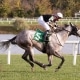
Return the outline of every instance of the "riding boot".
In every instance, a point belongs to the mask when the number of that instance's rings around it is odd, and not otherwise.
[[[50,30],[48,30],[46,31],[45,32],[44,40],[46,43],[49,42],[49,36],[51,35],[51,31]]]
[[[49,41],[49,36],[51,35],[51,31],[47,30],[46,32],[45,30],[44,41],[46,43],[43,43],[43,48],[42,52],[45,53],[46,53],[46,49]]]

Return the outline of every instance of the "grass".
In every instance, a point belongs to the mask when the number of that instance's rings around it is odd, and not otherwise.
[[[11,63],[9,66],[7,63],[7,55],[0,55],[0,80],[80,80],[80,56],[77,57],[77,65],[75,66],[72,65],[73,56],[71,55],[67,55],[63,56],[65,57],[65,62],[61,69],[57,72],[54,72],[56,67],[57,67],[60,62],[60,59],[54,57],[53,62],[53,66],[48,68],[47,67],[47,71],[43,70],[43,69],[36,65],[35,64],[34,71],[35,72],[31,72],[31,68],[30,65],[23,60],[22,61],[21,55],[11,55]],[[36,55],[35,54],[35,59],[39,61],[44,63],[48,63],[47,60],[47,56],[45,54],[39,55],[40,54]]]

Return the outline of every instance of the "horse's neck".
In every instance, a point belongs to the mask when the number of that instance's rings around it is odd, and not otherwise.
[[[70,31],[69,33],[70,30],[71,32],[71,27],[67,27],[66,29],[57,33],[56,32],[56,36],[62,45],[64,44],[67,39],[68,39]]]
[[[63,32],[57,33],[58,38],[59,36],[61,40],[66,41],[69,36],[68,37],[69,33],[70,32],[65,31],[61,31]]]

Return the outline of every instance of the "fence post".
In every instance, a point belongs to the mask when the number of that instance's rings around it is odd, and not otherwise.
[[[10,60],[11,56],[10,47],[9,45],[8,52],[8,57],[7,61],[8,59],[8,63],[10,66]]]
[[[74,55],[73,60],[73,65],[76,65],[76,62],[78,50],[78,45],[79,47],[78,43],[74,43],[76,44],[73,44],[73,57]]]

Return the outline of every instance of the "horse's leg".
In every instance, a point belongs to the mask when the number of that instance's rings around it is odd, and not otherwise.
[[[59,54],[60,53],[55,52],[53,55],[61,59],[62,61],[61,62],[56,69],[55,72],[59,70],[63,64],[65,60],[64,57]]]
[[[30,60],[41,67],[45,68],[45,65],[44,64],[39,62],[34,59],[34,54],[33,56],[34,52],[32,48],[30,48],[30,50],[29,54],[30,52],[29,56]]]
[[[46,67],[48,66],[48,67],[52,66],[53,55],[48,55],[48,60],[49,64],[45,64],[45,68]]]
[[[48,59],[49,63],[47,66],[52,66],[53,55],[48,55]]]
[[[29,59],[28,61],[28,57],[29,55],[28,50],[25,50],[25,52],[22,56],[22,58],[30,64],[32,68],[31,68],[33,72],[33,70],[34,65]]]
[[[46,67],[48,67],[52,66],[53,55],[48,55],[48,61],[49,63],[48,64],[44,64],[43,67],[46,71]]]

